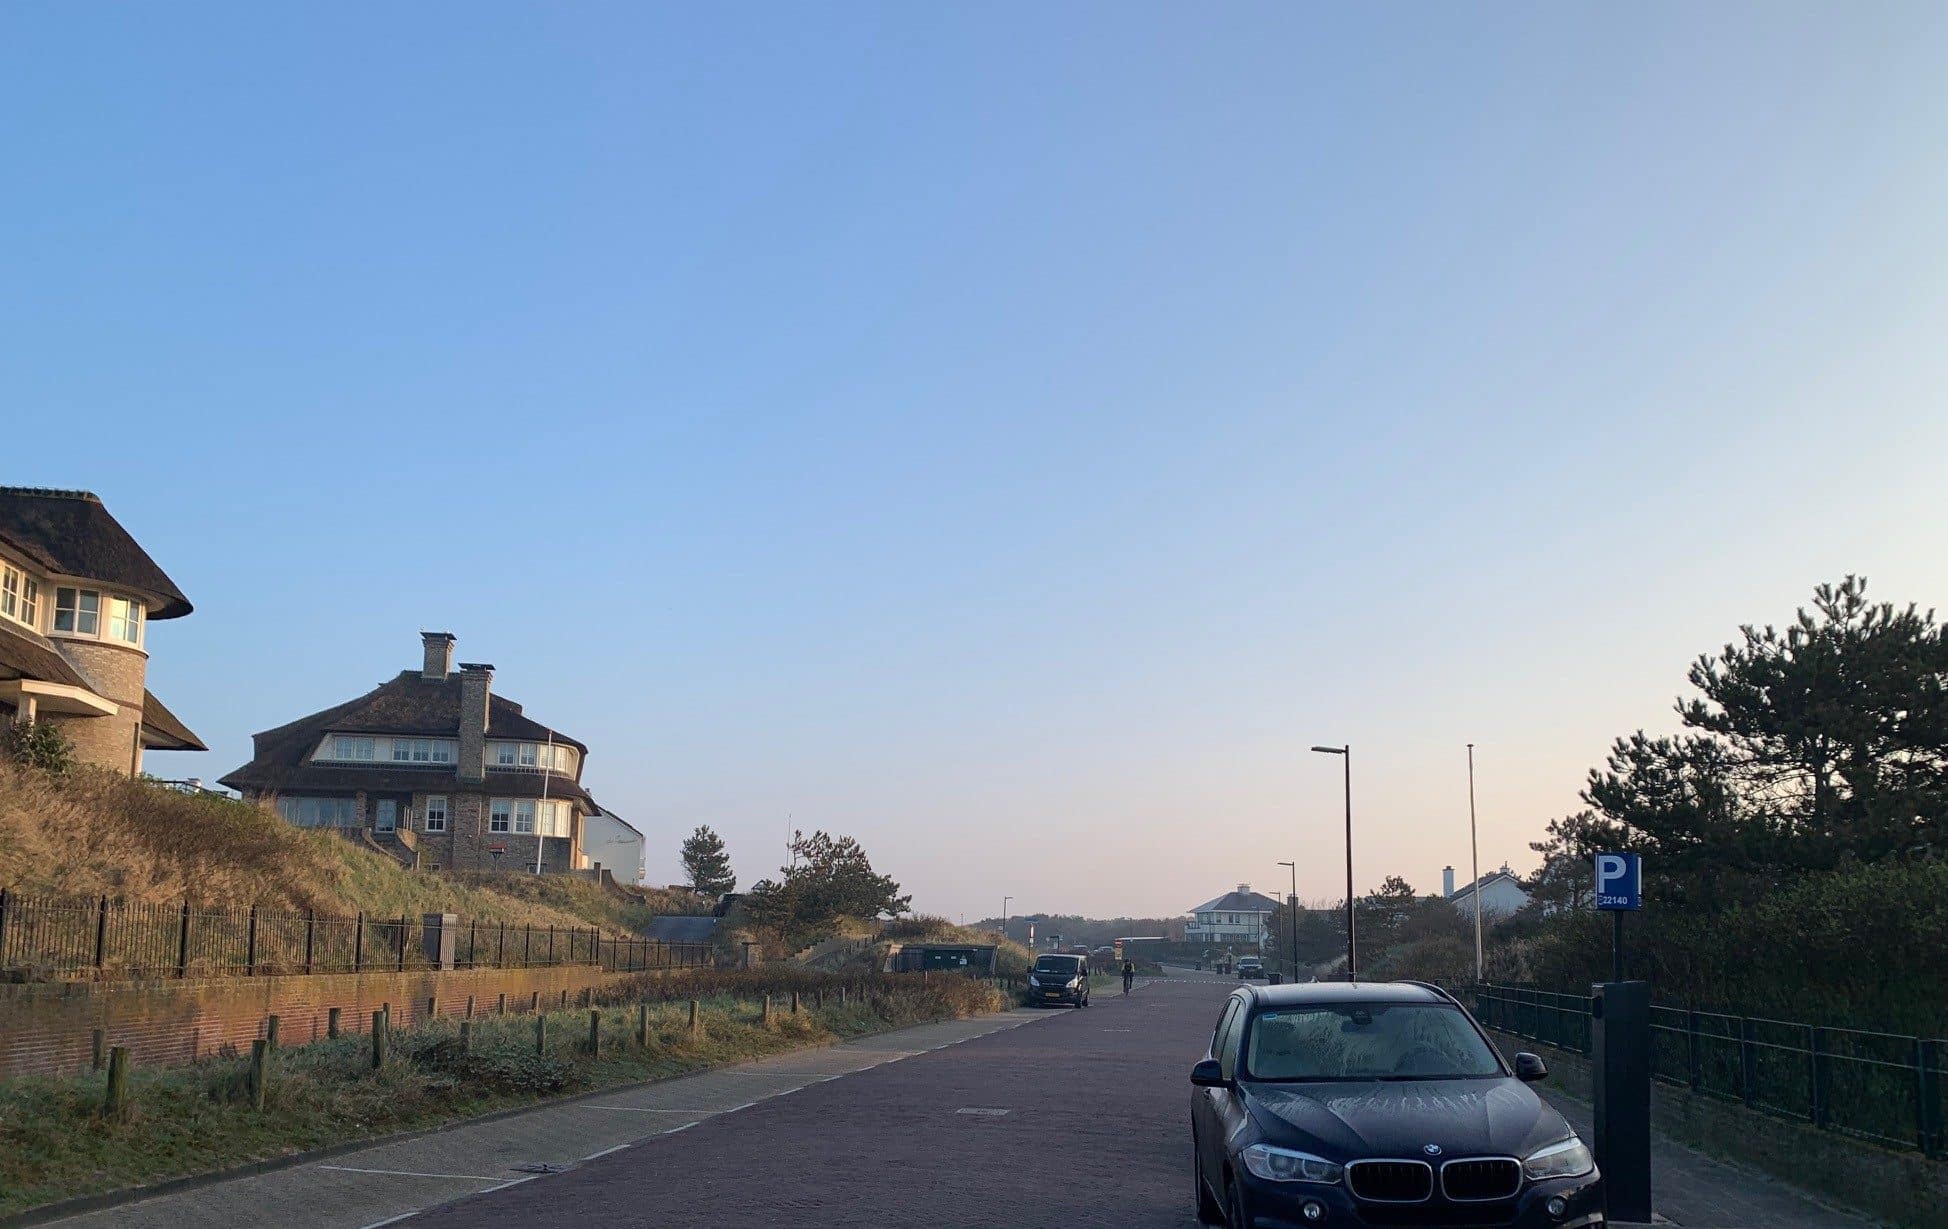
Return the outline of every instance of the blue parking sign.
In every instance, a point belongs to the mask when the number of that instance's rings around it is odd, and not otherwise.
[[[1598,910],[1633,911],[1642,909],[1642,871],[1640,855],[1632,853],[1602,853],[1595,856],[1595,905]]]

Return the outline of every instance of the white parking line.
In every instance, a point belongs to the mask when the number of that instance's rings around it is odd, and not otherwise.
[[[627,1143],[621,1143],[587,1155],[582,1160],[589,1161],[624,1150],[631,1145]]]

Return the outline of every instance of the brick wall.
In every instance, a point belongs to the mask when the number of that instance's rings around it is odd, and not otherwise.
[[[390,1004],[393,1022],[400,1028],[428,1018],[429,1006],[441,1016],[465,1016],[470,995],[476,1015],[498,1011],[504,994],[507,1012],[528,1011],[537,994],[544,1005],[559,1006],[565,991],[571,1004],[586,989],[599,989],[630,980],[633,975],[607,973],[586,965],[549,968],[460,970],[110,983],[0,984],[0,1078],[74,1073],[89,1068],[94,1028],[106,1029],[108,1045],[127,1045],[136,1064],[150,1066],[189,1062],[228,1046],[244,1049],[263,1033],[266,1016],[280,1016],[280,1043],[295,1045],[326,1036],[328,1008],[340,1007],[343,1032],[369,1030],[371,1013]]]

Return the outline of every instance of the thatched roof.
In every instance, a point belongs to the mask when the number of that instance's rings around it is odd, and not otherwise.
[[[190,614],[193,606],[179,588],[90,492],[21,487],[0,487],[0,539],[38,567],[59,575],[88,579],[137,592],[150,599],[149,619],[168,619]]]

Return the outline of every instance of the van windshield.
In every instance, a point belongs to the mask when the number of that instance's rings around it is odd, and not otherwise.
[[[1413,1080],[1501,1076],[1501,1063],[1457,1007],[1435,1004],[1350,1004],[1269,1009],[1253,1018],[1245,1068],[1252,1078],[1264,1080]]]
[[[1034,968],[1036,972],[1049,973],[1059,973],[1073,975],[1079,968],[1081,958],[1073,956],[1057,956],[1045,955],[1037,958]]]

